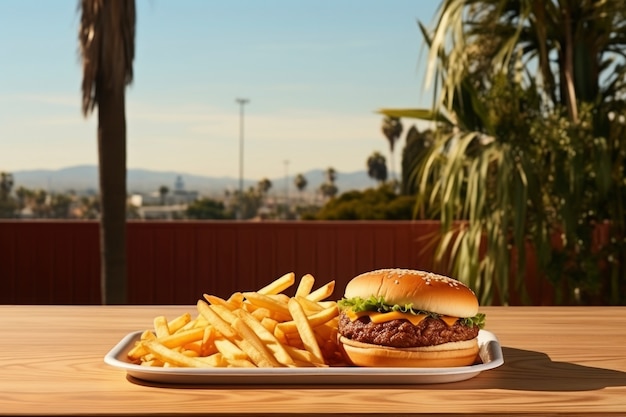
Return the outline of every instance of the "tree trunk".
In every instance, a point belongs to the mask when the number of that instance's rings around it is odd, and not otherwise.
[[[126,238],[126,131],[124,86],[107,88],[105,83],[100,83],[101,88],[99,92],[98,111],[98,134],[99,170],[101,205],[100,235],[101,253],[101,296],[102,304],[127,304]]]
[[[571,16],[569,8],[565,7],[563,11],[564,15],[564,26],[565,30],[563,59],[564,59],[563,71],[565,83],[565,101],[567,106],[569,117],[572,122],[577,123],[578,121],[577,96],[575,87],[574,68],[574,49],[572,33],[572,27]]]

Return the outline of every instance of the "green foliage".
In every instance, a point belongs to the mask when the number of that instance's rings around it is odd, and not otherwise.
[[[203,198],[192,203],[187,207],[186,214],[189,219],[211,219],[220,220],[233,218],[232,214],[227,212],[223,203],[209,198]]]
[[[72,204],[74,200],[73,196],[66,194],[53,194],[50,199],[49,208],[49,217],[61,219],[70,217],[70,209]]]
[[[295,208],[295,216],[302,220],[318,220],[317,216],[320,210],[319,206],[312,204],[298,204]]]
[[[303,192],[306,188],[308,184],[308,180],[306,178],[303,174],[300,173],[295,176],[294,180],[294,184],[299,192]]]
[[[375,189],[369,189],[362,191],[352,191],[344,193],[329,202],[315,215],[315,219],[320,220],[409,220],[414,218],[415,196],[401,196],[396,194],[391,187],[386,184]]]
[[[604,303],[617,304],[623,290],[618,282],[611,282],[612,269],[618,271],[614,261],[622,256],[626,247],[623,237],[623,213],[621,209],[626,201],[626,189],[622,176],[613,176],[611,171],[618,173],[624,169],[626,158],[615,154],[606,138],[595,135],[593,119],[595,111],[593,106],[584,103],[580,106],[579,123],[573,123],[568,118],[555,115],[542,119],[542,123],[532,126],[532,134],[536,138],[544,163],[542,167],[542,207],[546,224],[551,226],[550,233],[560,236],[542,261],[546,266],[546,276],[559,288],[576,288],[575,298],[578,302],[591,303],[594,299]],[[611,220],[614,240],[601,242],[597,238],[598,229],[607,220]],[[615,219],[613,211],[617,208],[619,217]],[[568,294],[559,294],[567,301]]]
[[[322,195],[327,198],[331,199],[335,197],[339,191],[337,186],[333,183],[329,182],[325,182],[321,184],[319,189]]]
[[[333,199],[337,194],[339,190],[335,183],[337,178],[337,173],[335,169],[329,166],[325,172],[325,181],[320,185],[319,190],[321,194],[325,197],[329,199]]]
[[[265,178],[264,178],[258,182],[257,187],[258,192],[262,195],[266,195],[272,187],[272,183],[269,179]]]
[[[17,204],[13,199],[8,198],[6,199],[0,199],[0,218],[15,218],[16,214]]]
[[[355,312],[371,311],[383,313],[394,312],[399,312],[416,315],[425,315],[434,318],[438,318],[442,315],[435,312],[414,309],[412,303],[402,305],[396,304],[388,304],[382,296],[377,297],[373,295],[366,299],[360,297],[344,298],[338,301],[338,307],[343,310],[350,309]],[[461,318],[464,324],[470,327],[477,326],[484,329],[485,321],[485,314],[479,312],[475,317]]]
[[[386,160],[384,156],[379,152],[375,151],[368,158],[366,163],[369,177],[377,181],[382,184],[387,180],[388,173],[386,164]]]
[[[400,192],[404,195],[417,195],[422,197],[421,202],[416,217],[421,219],[432,218],[436,218],[439,213],[438,206],[424,197],[431,195],[436,182],[437,173],[433,172],[423,181],[418,177],[420,164],[429,153],[435,141],[435,133],[431,130],[426,130],[421,132],[413,125],[408,131],[406,137],[406,144],[402,153],[402,176]]]
[[[259,209],[263,206],[264,195],[258,187],[265,187],[268,183],[262,180],[258,185],[257,189],[251,187],[242,194],[236,191],[235,195],[236,207],[234,208],[238,213],[239,219],[250,219],[257,216]]]
[[[626,259],[625,222],[626,185],[623,174],[626,163],[625,126],[620,116],[626,109],[625,92],[626,82],[626,27],[621,23],[626,13],[626,2],[512,2],[504,0],[443,0],[437,25],[432,33],[420,25],[430,49],[428,80],[433,76],[437,83],[433,110],[387,109],[380,112],[388,116],[421,118],[437,122],[435,143],[412,164],[419,206],[437,205],[444,228],[438,257],[451,250],[453,274],[476,290],[485,305],[497,294],[505,305],[508,301],[510,276],[518,290],[524,290],[527,247],[536,253],[540,273],[556,286],[557,303],[602,304],[622,304],[626,302]],[[513,252],[518,262],[511,262]]]
[[[399,117],[390,116],[386,116],[383,120],[382,124],[381,129],[386,139],[388,140],[391,152],[393,153],[395,146],[396,141],[398,141],[403,131],[403,127],[401,121]]]
[[[14,184],[13,175],[9,173],[4,172],[0,172],[0,218],[12,218],[16,216],[17,202],[11,197],[11,191]]]

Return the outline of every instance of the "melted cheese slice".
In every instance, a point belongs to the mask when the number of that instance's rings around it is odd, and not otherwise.
[[[414,325],[417,325],[428,316],[424,314],[414,315],[416,314],[404,313],[395,311],[384,313],[365,311],[356,313],[349,309],[344,312],[352,322],[358,318],[364,316],[369,316],[371,321],[378,324],[393,320],[401,319],[405,319],[409,321]],[[458,319],[458,317],[448,316],[440,316],[440,319],[444,321],[448,326],[452,326]]]

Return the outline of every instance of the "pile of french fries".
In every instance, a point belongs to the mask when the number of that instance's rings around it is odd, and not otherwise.
[[[207,368],[212,367],[322,367],[340,364],[342,360],[337,344],[337,331],[338,309],[335,301],[327,300],[334,290],[335,282],[331,281],[314,290],[315,278],[308,273],[300,279],[293,297],[283,292],[295,284],[295,273],[288,273],[255,292],[236,292],[226,299],[206,294],[197,303],[197,313],[194,318],[189,312],[168,321],[165,316],[154,317],[153,329],[145,330],[128,354],[129,361],[146,366]]]

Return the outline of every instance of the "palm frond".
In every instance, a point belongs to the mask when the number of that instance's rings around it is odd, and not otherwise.
[[[112,89],[123,88],[131,83],[133,78],[133,68],[136,22],[135,2],[128,0],[81,0],[80,5],[81,16],[78,36],[83,68],[82,93],[82,110],[85,115],[89,114],[98,103],[99,89],[104,88]]]
[[[384,115],[388,117],[403,118],[407,118],[418,119],[426,121],[430,121],[452,125],[452,121],[442,112],[436,112],[432,110],[428,109],[396,109],[385,108],[377,110],[377,113]]]

